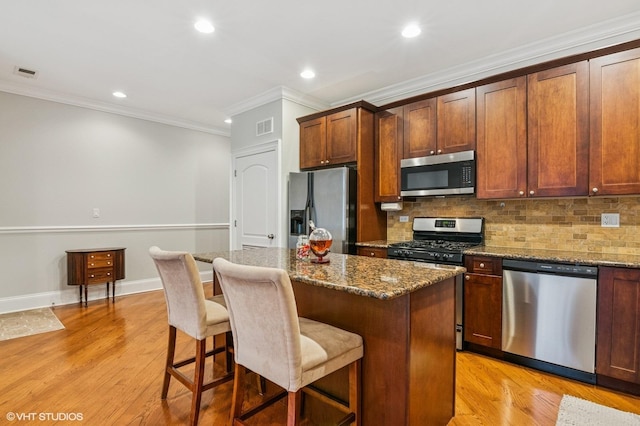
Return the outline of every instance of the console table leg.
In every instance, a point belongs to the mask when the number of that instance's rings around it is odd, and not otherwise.
[[[116,286],[116,282],[115,279],[112,283],[112,302],[115,303],[115,292]]]
[[[82,305],[83,301],[83,286],[81,285],[79,285],[80,304]]]
[[[85,307],[89,306],[88,305],[88,285],[84,285],[84,289]]]

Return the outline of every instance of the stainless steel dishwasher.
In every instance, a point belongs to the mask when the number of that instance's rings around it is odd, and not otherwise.
[[[595,383],[595,354],[597,267],[567,264],[543,263],[504,259],[503,264],[503,314],[502,349],[508,359],[511,354],[512,360],[529,366],[591,383]]]

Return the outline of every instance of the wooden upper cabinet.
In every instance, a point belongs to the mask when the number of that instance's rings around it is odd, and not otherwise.
[[[436,154],[436,133],[437,129],[436,122],[436,98],[433,98],[409,104],[403,107],[403,123],[404,131],[403,138],[399,141],[403,147],[403,153],[402,158],[411,158],[428,156]]]
[[[300,169],[305,169],[332,166],[356,162],[357,122],[358,124],[357,108],[353,108],[338,112],[300,123]]]
[[[312,168],[324,165],[324,161],[326,156],[326,117],[321,117],[316,119],[300,123],[300,169]]]
[[[476,113],[475,88],[464,90],[437,97],[437,154],[444,154],[469,150],[474,150],[476,146]]]
[[[527,129],[526,125],[527,113],[527,101],[526,76],[516,78],[476,87],[477,111],[477,136],[476,159],[477,172],[476,187],[477,198],[481,199],[504,198],[514,198],[524,196],[527,190]]]
[[[591,134],[590,157],[590,181],[589,188],[592,194],[609,195],[640,194],[640,48],[592,59],[590,63],[590,118]]]
[[[600,267],[598,281],[597,312],[597,350],[596,357],[597,361],[596,370],[597,374],[640,385],[640,270],[635,269]]]
[[[375,114],[376,136],[376,182],[376,202],[396,202],[402,199],[400,192],[400,160],[402,155],[403,119],[403,108],[399,108],[386,111],[381,111]]]
[[[551,69],[528,75],[528,196],[579,196],[588,194],[589,114],[588,64],[586,60],[576,63]]]
[[[356,146],[358,117],[356,108],[352,108],[347,110],[331,114],[326,117],[326,158],[325,165],[332,165],[350,163],[356,161]]]

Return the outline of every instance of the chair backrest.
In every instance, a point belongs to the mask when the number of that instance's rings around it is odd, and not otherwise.
[[[197,339],[205,338],[207,312],[206,312],[204,291],[197,266],[192,255],[187,252],[165,251],[155,246],[149,249],[149,253],[154,261],[162,282],[167,306],[169,324]]]
[[[288,390],[298,389],[302,378],[300,328],[295,299],[290,279],[285,271],[280,269],[238,265],[217,257],[212,264],[221,286],[228,309],[234,344],[234,355],[236,363],[249,369]]]

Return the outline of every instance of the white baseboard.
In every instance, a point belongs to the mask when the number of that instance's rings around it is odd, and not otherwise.
[[[39,308],[79,303],[79,287],[74,286],[63,290],[10,297],[0,298],[0,314]],[[163,289],[159,278],[158,278],[130,281],[118,281],[116,284],[116,297],[125,295],[157,290]],[[92,285],[88,287],[88,297],[89,301],[106,298],[106,284],[102,285]],[[200,273],[202,281],[213,281],[213,271],[204,271]]]

